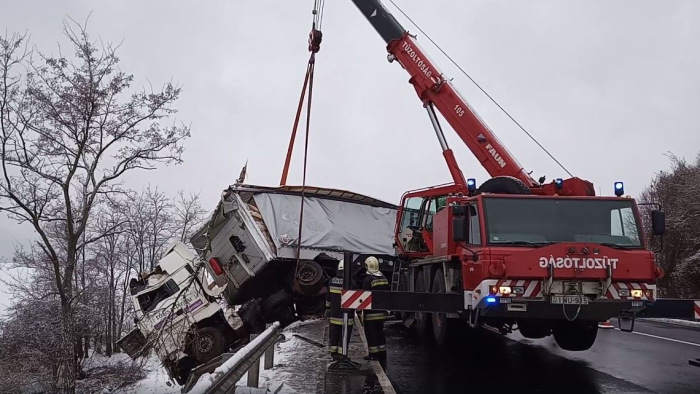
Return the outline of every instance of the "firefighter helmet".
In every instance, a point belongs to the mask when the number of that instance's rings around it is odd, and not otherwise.
[[[339,263],[338,262],[337,270],[338,272],[342,272],[344,268],[344,260],[341,259]]]
[[[365,266],[370,274],[374,274],[379,272],[379,262],[377,258],[373,256],[369,256],[365,261]]]

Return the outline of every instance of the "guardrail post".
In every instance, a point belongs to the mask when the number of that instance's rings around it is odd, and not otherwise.
[[[251,387],[258,388],[259,380],[259,370],[260,362],[259,358],[253,362],[247,373],[247,387]],[[257,334],[250,334],[250,340],[252,341],[259,335]]]
[[[273,343],[266,351],[264,357],[264,369],[267,370],[272,369],[274,364],[274,356],[275,348]]]
[[[265,351],[264,358],[264,369],[267,370],[272,369],[274,364],[274,359],[275,345],[276,341]],[[266,324],[266,328],[269,328],[270,324]]]

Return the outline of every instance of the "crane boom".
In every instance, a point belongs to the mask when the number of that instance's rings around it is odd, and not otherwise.
[[[466,145],[492,177],[505,176],[517,178],[532,190],[532,194],[587,195],[595,195],[593,184],[579,178],[566,179],[558,185],[554,183],[543,185],[535,181],[461,96],[451,82],[446,79],[434,64],[420,48],[413,36],[409,34],[379,0],[352,0],[357,7],[387,44],[388,58],[390,62],[397,61],[410,75],[409,81],[427,109],[441,145],[448,167],[456,184],[464,185],[464,179],[452,152],[447,145],[432,108],[436,107]]]

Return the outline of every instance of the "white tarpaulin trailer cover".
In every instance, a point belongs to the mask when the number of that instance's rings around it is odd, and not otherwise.
[[[305,197],[304,214],[302,224],[301,247],[339,251],[347,250],[360,253],[394,254],[393,241],[393,234],[397,210],[392,208],[367,205],[360,203],[314,197]],[[298,238],[301,201],[301,195],[268,193],[254,194],[254,201],[278,250],[287,247],[296,247]]]
[[[190,239],[193,246],[203,252],[207,244],[207,231],[211,240],[215,241],[221,231],[225,232],[224,243],[228,242],[232,229],[226,226],[232,225],[236,229],[247,229],[245,217],[250,217],[249,224],[255,222],[261,230],[260,236],[256,236],[255,231],[249,229],[250,237],[239,234],[246,243],[255,239],[261,244],[261,251],[270,250],[254,257],[269,260],[265,253],[270,253],[279,258],[295,258],[299,226],[299,218],[302,189],[305,201],[301,248],[303,257],[311,259],[321,251],[331,251],[341,253],[345,250],[360,253],[394,255],[393,234],[398,206],[350,191],[329,188],[289,186],[271,187],[240,184],[231,186],[223,192],[222,198],[207,224],[203,225]],[[215,254],[227,261],[230,253],[217,250]],[[234,209],[245,209],[248,215],[234,214]],[[244,204],[239,208],[235,202],[238,198]],[[274,244],[267,247],[268,240]]]

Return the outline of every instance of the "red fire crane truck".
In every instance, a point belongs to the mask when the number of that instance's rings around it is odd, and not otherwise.
[[[632,331],[635,314],[652,303],[656,296],[655,280],[664,273],[655,264],[654,253],[648,250],[638,206],[633,198],[622,197],[625,187],[621,181],[614,184],[615,197],[596,196],[592,182],[575,177],[544,183],[544,177],[536,182],[514,158],[419,47],[414,36],[408,33],[378,0],[351,0],[388,45],[388,61],[400,64],[410,75],[409,81],[427,111],[442,149],[453,183],[408,192],[403,195],[395,229],[395,244],[401,264],[395,264],[391,292],[344,290],[342,298],[343,307],[354,309],[377,309],[402,311],[405,318],[412,319],[419,333],[433,336],[438,344],[445,343],[449,319],[464,319],[473,327],[485,327],[507,333],[516,328],[525,338],[542,338],[552,334],[560,348],[573,351],[588,350],[596,340],[598,323],[619,315],[626,331]],[[475,179],[465,179],[443,134],[435,110],[439,111],[492,177],[477,188]],[[662,210],[652,210],[650,219],[655,237],[664,235],[665,219]]]

